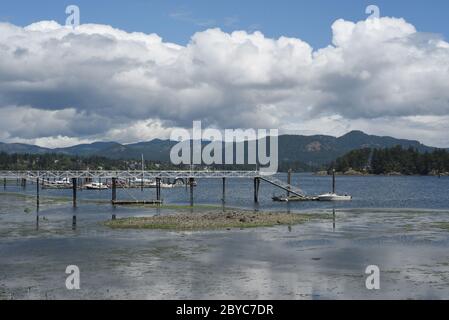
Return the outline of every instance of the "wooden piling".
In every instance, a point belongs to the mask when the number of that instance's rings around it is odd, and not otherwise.
[[[36,204],[37,208],[39,208],[40,200],[40,189],[39,178],[37,178],[36,181]]]
[[[193,193],[194,187],[194,178],[189,178],[190,188],[190,204],[192,208],[194,204],[194,197]]]
[[[254,202],[257,203],[259,202],[259,197],[258,192],[259,194],[260,179],[258,178],[254,178]]]
[[[161,180],[160,178],[156,178],[156,195],[157,201],[160,201],[161,199]]]
[[[226,184],[226,178],[223,178],[222,181],[222,202],[225,203],[226,197],[226,190],[225,192]]]
[[[291,196],[290,195],[291,181],[291,179],[292,169],[289,169],[288,171],[288,175],[287,179],[288,187],[289,190],[287,192],[287,197]]]
[[[117,189],[116,191],[117,183],[117,178],[112,178],[112,203],[114,203],[117,199]]]
[[[7,181],[5,177],[3,183],[4,181],[4,188],[6,191],[6,187]]]
[[[335,169],[333,169],[332,174],[332,193],[336,194],[335,193],[336,189],[335,176]]]
[[[76,178],[72,178],[72,182],[73,198],[73,207],[76,207],[77,205],[77,180]]]

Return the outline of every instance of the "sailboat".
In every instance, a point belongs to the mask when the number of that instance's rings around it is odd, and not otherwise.
[[[333,175],[332,192],[320,195],[317,197],[319,201],[351,201],[353,197],[347,194],[343,195],[338,195],[335,191],[335,168],[333,171]]]

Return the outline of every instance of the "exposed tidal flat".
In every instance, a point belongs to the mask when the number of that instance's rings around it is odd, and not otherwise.
[[[304,223],[313,219],[324,218],[328,215],[320,214],[294,214],[270,212],[258,212],[232,209],[228,209],[227,212],[219,210],[208,210],[207,212],[187,213],[181,213],[148,217],[134,217],[108,221],[105,225],[112,228],[121,229],[154,229],[187,231],[214,230],[240,228],[272,227],[278,225],[286,225],[290,226]]]
[[[243,182],[231,182],[226,207],[220,203],[220,182],[200,182],[195,191],[195,208],[187,208],[188,191],[182,188],[163,192],[166,205],[159,207],[142,206],[112,207],[109,202],[111,192],[81,191],[77,208],[71,208],[70,191],[42,191],[38,222],[32,185],[25,190],[9,186],[0,196],[0,299],[261,299],[449,299],[449,203],[446,178],[410,177],[340,177],[336,187],[355,196],[353,203],[332,205],[319,203],[272,203],[270,197],[275,191],[264,184],[261,188],[261,204],[253,207],[251,194]],[[234,227],[208,228],[113,228],[107,225],[115,214],[118,221],[148,221],[182,216],[196,219],[209,215],[225,221],[229,215],[238,224]],[[240,219],[269,214],[297,218],[300,223],[273,224],[247,228],[239,226]],[[303,189],[316,193],[328,191],[329,181],[327,177],[299,176]],[[78,265],[81,275],[81,290],[68,291],[65,287],[67,265]],[[378,265],[381,272],[380,291],[369,291],[365,286],[367,265]],[[143,192],[150,199],[152,190],[147,190]],[[75,214],[77,218],[75,227],[72,218]]]

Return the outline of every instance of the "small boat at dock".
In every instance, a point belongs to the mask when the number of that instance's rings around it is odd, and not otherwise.
[[[278,202],[288,202],[289,200],[289,198],[285,196],[273,196],[272,199],[273,201]]]
[[[339,195],[335,193],[328,193],[321,195],[317,196],[318,201],[350,201],[352,200],[352,196],[348,195]]]
[[[84,185],[85,188],[89,190],[105,190],[109,188],[108,186],[100,182],[94,182]]]
[[[153,180],[136,178],[131,182],[130,186],[136,188],[142,187],[147,188],[157,188],[157,182]],[[169,183],[165,183],[161,181],[160,183],[160,187],[163,189],[168,189],[176,187],[176,185],[174,184]]]
[[[63,178],[65,179],[54,181],[44,181],[44,182],[42,187],[46,189],[65,189],[72,188],[72,182],[70,179],[66,178]]]

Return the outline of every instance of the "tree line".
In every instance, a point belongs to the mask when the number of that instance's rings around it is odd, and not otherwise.
[[[350,169],[371,174],[385,174],[398,173],[406,175],[425,175],[445,173],[449,172],[449,151],[442,149],[436,149],[432,152],[421,153],[412,147],[405,149],[400,146],[382,149],[363,148],[365,149],[354,150],[339,158],[330,165],[330,169],[334,168],[339,172],[346,172]]]
[[[30,154],[9,154],[1,151],[0,156],[0,170],[12,170],[16,171],[27,170],[120,170],[141,170],[142,166],[140,159],[131,160],[115,159],[99,156],[77,156],[58,153]],[[181,165],[177,166],[167,162],[158,162],[145,160],[145,170],[190,170],[190,165]],[[321,168],[318,166],[312,166],[297,162],[281,162],[279,165],[279,172],[286,172],[290,169],[297,172],[310,171]],[[214,170],[238,170],[249,171],[256,170],[256,165],[216,165],[208,166],[200,165],[194,166],[195,170],[207,169]]]
[[[142,163],[140,159],[115,159],[99,156],[77,156],[58,153],[30,154],[9,154],[4,152],[0,152],[0,170],[10,170],[14,171],[33,170],[54,170],[58,171],[71,170],[142,170]],[[189,165],[174,165],[168,162],[159,162],[148,160],[144,160],[144,170],[188,170],[192,169],[197,170],[245,170],[249,171],[257,169],[255,165],[215,165],[211,166],[197,165],[192,167]]]
[[[105,157],[95,156],[84,157],[60,154],[54,154],[50,153],[42,154],[8,154],[4,152],[0,152],[0,170],[12,170],[16,171],[25,170],[140,170],[142,167],[141,161],[135,160],[124,160],[110,159]],[[169,164],[162,164],[151,161],[145,161],[145,169],[148,170],[171,169]]]

